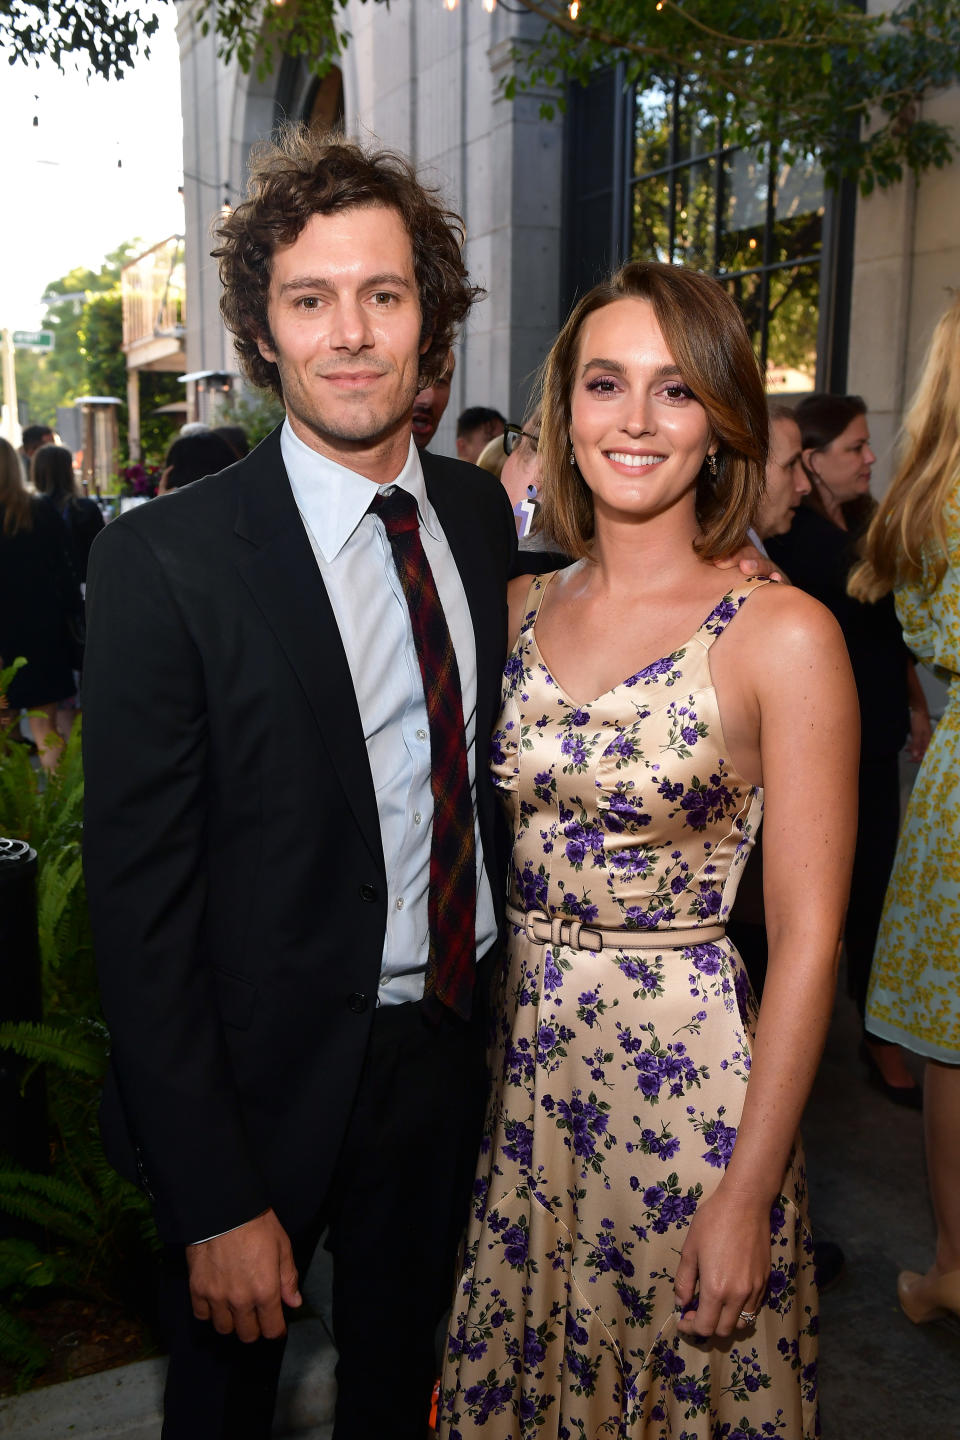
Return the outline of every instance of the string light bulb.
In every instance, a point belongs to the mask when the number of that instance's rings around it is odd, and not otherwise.
[[[445,10],[451,11],[451,12],[457,8],[458,0],[443,0]]]
[[[571,20],[576,20],[579,14],[580,7],[579,0],[571,0],[571,2],[568,6],[568,12]]]
[[[497,0],[482,0],[482,7],[485,12],[489,14],[492,14],[496,7]]]

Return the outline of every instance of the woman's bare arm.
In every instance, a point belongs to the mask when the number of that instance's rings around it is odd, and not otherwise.
[[[833,1002],[837,949],[847,897],[856,828],[859,722],[856,694],[843,637],[829,613],[800,591],[780,591],[773,616],[755,611],[740,673],[755,689],[760,715],[760,751],[765,794],[764,844],[764,889],[769,961],[745,1101],[734,1152],[720,1187],[699,1208],[688,1233],[677,1275],[677,1301],[686,1311],[699,1281],[699,1305],[678,1322],[684,1333],[729,1335],[741,1312],[755,1313],[762,1301],[770,1266],[770,1208],[779,1190],[822,1050]]]

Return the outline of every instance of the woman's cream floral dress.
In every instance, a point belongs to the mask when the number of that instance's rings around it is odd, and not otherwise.
[[[554,1440],[742,1440],[756,1436],[809,1440],[818,1433],[816,1390],[816,1303],[802,1161],[796,1153],[771,1214],[771,1281],[757,1324],[721,1344],[700,1344],[677,1333],[673,1283],[690,1218],[719,1182],[734,1146],[749,1072],[755,1002],[739,956],[725,937],[699,943],[689,930],[715,931],[729,909],[762,809],[761,797],[728,764],[708,659],[710,646],[750,596],[752,581],[726,595],[687,644],[586,705],[563,694],[538,653],[533,626],[548,576],[534,581],[522,633],[506,667],[503,706],[494,742],[493,770],[515,830],[510,903],[517,910],[583,922],[604,927],[662,933],[662,943],[643,951],[538,943],[516,922],[494,1014],[493,1085],[463,1272],[455,1297],[440,1406],[440,1436]],[[671,944],[670,930],[688,932],[684,943]]]
[[[867,1005],[867,1028],[877,1035],[942,1062],[960,1064],[960,762],[960,484],[949,504],[946,516],[950,564],[939,586],[930,594],[923,584],[905,586],[896,592],[896,606],[907,646],[949,686],[946,706],[916,778],[887,893],[872,969]]]

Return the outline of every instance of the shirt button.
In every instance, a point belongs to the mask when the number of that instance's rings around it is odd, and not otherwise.
[[[399,911],[403,909],[405,901],[403,897],[399,897],[396,901],[396,909]]]
[[[428,737],[428,733],[424,728],[419,728],[416,732],[416,738],[421,741],[425,741]]]
[[[417,826],[422,823],[422,815],[420,811],[416,811],[414,814],[414,822]]]

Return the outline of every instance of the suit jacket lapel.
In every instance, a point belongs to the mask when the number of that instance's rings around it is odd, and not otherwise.
[[[381,874],[384,866],[376,799],[354,687],[334,614],[309,541],[292,494],[281,455],[278,428],[238,468],[238,508],[235,532],[243,543],[237,562],[238,570],[298,678],[329,755],[332,768]]]

